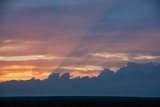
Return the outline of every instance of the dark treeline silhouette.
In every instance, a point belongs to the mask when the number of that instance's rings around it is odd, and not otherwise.
[[[38,80],[33,78],[33,79],[25,81],[11,81],[5,82],[0,84],[0,96],[121,96],[142,97],[160,97],[160,64],[156,63],[148,63],[144,64],[132,63],[131,62],[126,64],[127,65],[123,67],[115,73],[114,72],[109,70],[110,69],[105,69],[98,75],[100,76],[90,78],[88,77],[76,78],[70,79],[70,74],[66,73],[60,76],[60,73],[52,73],[47,79],[43,80]]]

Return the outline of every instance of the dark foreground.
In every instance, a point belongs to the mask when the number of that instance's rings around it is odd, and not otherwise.
[[[160,98],[145,98],[127,97],[1,97],[0,100],[0,107],[91,107],[95,106],[100,107],[160,107]]]

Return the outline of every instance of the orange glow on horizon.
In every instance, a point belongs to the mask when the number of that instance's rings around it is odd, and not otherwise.
[[[50,72],[36,73],[38,74],[34,73],[37,71],[26,71],[24,72],[12,73],[8,73],[5,75],[0,76],[0,82],[8,81],[13,80],[31,80],[29,79],[34,78],[42,80],[47,78],[51,73]]]
[[[53,72],[54,69],[56,69],[56,67],[45,67],[47,68],[51,68],[49,69],[43,69],[46,71],[36,71],[37,67],[35,66],[25,65],[21,66],[17,65],[14,65],[10,66],[6,66],[0,67],[0,82],[3,82],[13,80],[29,80],[33,78],[43,80],[43,79],[47,79],[49,75]],[[94,77],[99,75],[99,72],[93,72],[89,71],[91,72],[87,71],[83,72],[77,71],[73,71],[75,72],[70,72],[71,80],[72,78],[81,77],[88,76],[91,77],[89,78]],[[38,69],[42,69],[44,68],[40,68]],[[62,72],[61,75],[63,74]]]
[[[0,67],[0,82],[3,82],[13,80],[28,80],[34,77],[34,78],[42,80],[47,78],[52,72],[55,68],[56,70],[56,67],[52,67],[48,66],[44,67],[40,67],[29,65],[12,65],[8,66],[4,66]]]

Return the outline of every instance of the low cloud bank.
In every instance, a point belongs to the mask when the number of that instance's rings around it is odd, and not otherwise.
[[[100,76],[90,78],[86,76],[87,77],[77,78],[70,78],[70,74],[66,73],[62,75],[59,74],[61,73],[52,73],[47,79],[43,80],[37,80],[33,78],[33,79],[25,81],[11,81],[5,82],[0,84],[0,96],[122,96],[143,97],[160,97],[160,64],[156,63],[148,63],[144,64],[132,63],[127,63],[126,65],[116,72],[116,73],[108,69],[104,69],[99,75]]]

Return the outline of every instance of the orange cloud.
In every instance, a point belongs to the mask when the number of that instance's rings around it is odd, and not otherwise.
[[[1,73],[0,78],[0,82],[12,80],[26,80],[30,79],[34,77],[37,79],[41,79],[41,80],[46,78],[50,75],[48,74],[51,74],[51,72],[41,72],[41,73],[36,71],[30,70],[25,70],[27,71],[19,72],[21,71],[13,72],[9,72],[2,75]]]
[[[90,78],[95,77],[99,75],[99,72],[94,72],[94,71],[86,73],[82,73],[81,71],[74,71],[76,72],[71,72],[70,74],[72,79],[73,78],[80,77],[81,78],[85,76],[89,76]]]
[[[14,70],[19,69],[25,69],[23,70],[28,69],[34,69],[38,67],[27,65],[21,66],[17,65],[13,65],[11,66],[6,66],[0,67],[0,70],[9,70],[16,69]]]
[[[52,56],[40,55],[31,55],[27,56],[6,56],[8,57],[4,56],[0,56],[0,61],[26,61],[39,60],[50,60],[57,59],[61,59],[61,57]]]
[[[0,67],[0,71],[7,71],[5,70],[11,71],[22,70],[20,71],[31,70],[42,69],[43,70],[52,70],[56,68],[57,67],[51,67],[49,66],[45,67],[39,66],[25,65],[12,65],[8,66],[4,66]],[[40,70],[40,71],[41,71],[42,70]]]
[[[98,71],[104,70],[103,69],[103,68],[99,66],[95,66],[89,65],[90,66],[84,65],[80,65],[82,66],[69,66],[59,67],[62,69],[74,70],[87,71],[95,71],[93,70]]]
[[[47,78],[49,75],[50,74],[53,72],[51,71],[57,68],[55,65],[55,67],[49,66],[42,66],[26,65],[9,65],[11,66],[7,65],[9,66],[1,66],[0,69],[0,82],[11,80],[26,80],[30,79],[34,77],[38,79],[42,79],[40,80]]]

